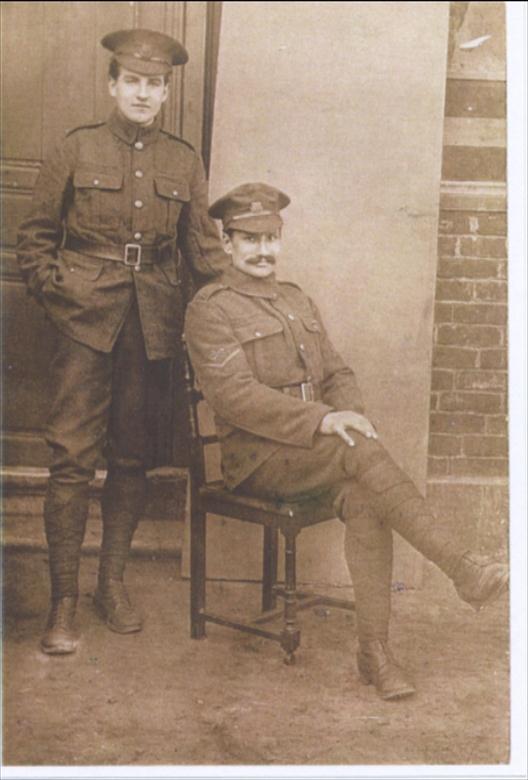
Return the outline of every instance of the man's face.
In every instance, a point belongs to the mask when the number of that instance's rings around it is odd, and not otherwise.
[[[223,234],[224,247],[227,253],[231,255],[233,266],[244,273],[257,278],[266,278],[275,272],[276,261],[281,249],[281,239],[280,228],[273,232],[253,233],[238,230],[232,231],[231,235]]]
[[[165,82],[163,75],[140,75],[121,66],[117,80],[109,79],[109,94],[115,99],[118,108],[122,115],[130,121],[139,125],[150,125],[159,112],[168,95],[168,86]]]

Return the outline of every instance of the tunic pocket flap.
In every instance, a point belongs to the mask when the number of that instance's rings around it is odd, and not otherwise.
[[[244,343],[268,337],[283,332],[283,326],[279,321],[269,320],[264,321],[255,321],[241,325],[237,325],[233,327],[235,334],[240,343]]]
[[[304,316],[301,318],[304,326],[308,331],[320,333],[321,331],[321,325],[317,320],[310,316]]]
[[[65,267],[64,272],[73,276],[69,277],[73,280],[76,276],[88,281],[96,281],[101,274],[104,264],[104,259],[88,256],[68,250],[61,250],[61,257]]]
[[[113,172],[100,172],[93,170],[79,170],[74,173],[73,183],[76,188],[91,188],[109,190],[117,190],[121,189],[123,181],[123,173],[119,171]]]
[[[190,195],[188,183],[184,181],[158,175],[154,179],[156,191],[158,195],[174,200],[186,202],[190,200]]]

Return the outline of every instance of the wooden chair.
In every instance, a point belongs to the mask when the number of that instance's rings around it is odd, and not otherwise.
[[[296,588],[296,539],[302,529],[336,517],[330,502],[313,498],[296,501],[275,501],[233,493],[220,481],[207,482],[205,452],[210,445],[218,444],[217,435],[203,435],[200,429],[199,405],[205,402],[201,393],[195,386],[193,370],[183,339],[184,375],[189,415],[190,540],[191,609],[191,638],[198,639],[205,637],[207,621],[279,642],[285,653],[284,663],[291,664],[295,662],[295,651],[300,643],[300,632],[296,620],[298,610],[321,604],[349,610],[355,610],[354,602],[313,593],[298,592]],[[261,525],[263,529],[262,587],[262,613],[251,620],[241,622],[206,610],[206,521],[208,513]],[[285,544],[285,578],[284,587],[277,586],[278,550],[278,531],[283,535]],[[259,626],[283,614],[283,629],[279,632],[266,630]],[[276,609],[277,595],[284,600],[284,608]]]

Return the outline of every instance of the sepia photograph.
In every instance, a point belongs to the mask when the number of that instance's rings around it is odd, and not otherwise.
[[[1,2],[1,395],[2,775],[7,778],[186,777],[526,777],[526,3],[486,2]]]

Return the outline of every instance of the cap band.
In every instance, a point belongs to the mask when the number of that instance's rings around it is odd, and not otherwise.
[[[149,56],[144,56],[138,52],[133,52],[132,55],[128,52],[124,51],[118,51],[115,55],[121,56],[132,56],[136,59],[139,59],[146,62],[152,61],[153,62],[157,62],[171,67],[171,63],[167,60],[159,57]]]
[[[257,212],[253,210],[253,211],[243,213],[243,214],[232,215],[229,219],[231,221],[242,219],[253,218],[262,216],[266,216],[277,215],[276,212],[268,211],[264,210],[260,210]]]

